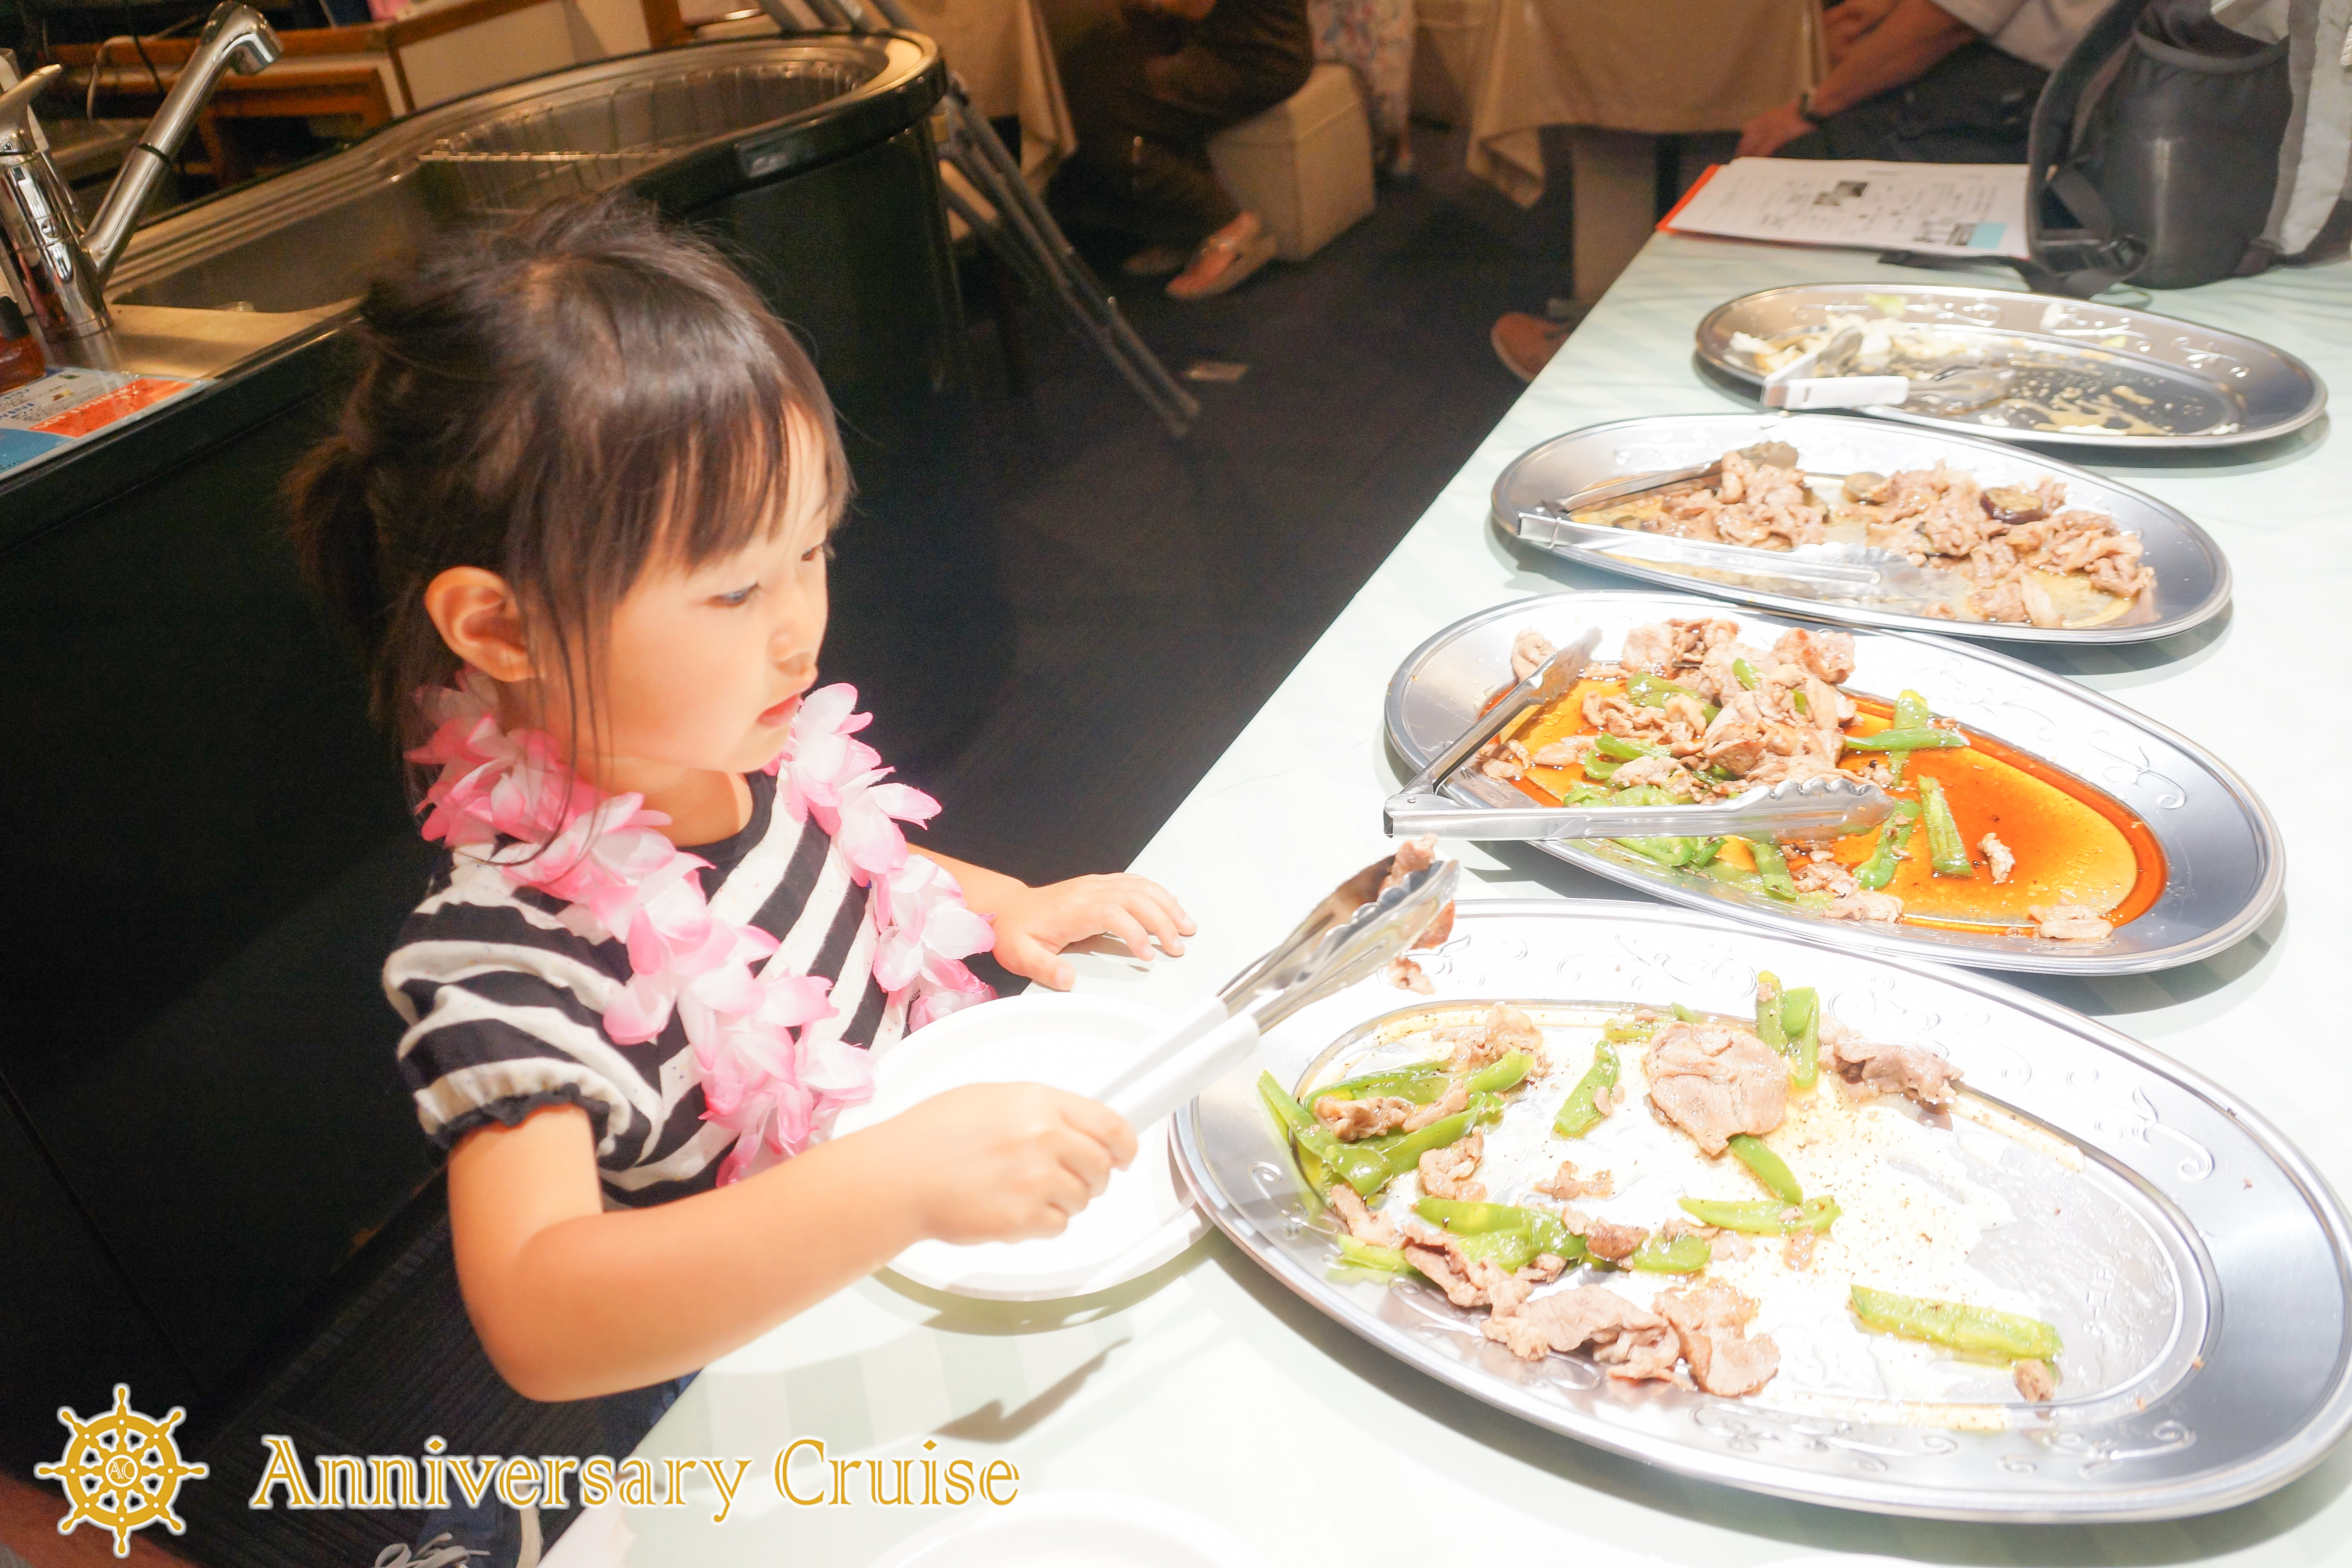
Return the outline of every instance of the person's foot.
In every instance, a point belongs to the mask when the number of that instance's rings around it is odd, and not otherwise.
[[[1573,325],[1521,312],[1509,312],[1498,318],[1490,330],[1490,342],[1500,361],[1522,382],[1532,382],[1569,337]]]
[[[1208,299],[1230,290],[1263,266],[1275,254],[1276,241],[1255,213],[1245,212],[1203,241],[1181,273],[1166,287],[1167,296],[1183,302]]]
[[[1122,271],[1129,277],[1147,278],[1166,276],[1181,271],[1188,261],[1188,252],[1175,247],[1156,244],[1147,246],[1128,257],[1122,264]]]

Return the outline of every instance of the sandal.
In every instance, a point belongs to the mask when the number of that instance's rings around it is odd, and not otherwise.
[[[1255,236],[1240,240],[1214,236],[1202,243],[1192,259],[1195,263],[1213,251],[1225,252],[1232,258],[1224,268],[1211,282],[1181,291],[1183,279],[1181,275],[1164,290],[1169,297],[1186,303],[1212,298],[1231,290],[1272,259],[1277,247],[1276,238],[1261,223]]]

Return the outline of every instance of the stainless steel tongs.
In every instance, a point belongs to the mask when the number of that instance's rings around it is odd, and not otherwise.
[[[1248,1057],[1261,1035],[1301,1008],[1370,974],[1413,945],[1454,898],[1460,865],[1447,860],[1410,873],[1384,892],[1380,889],[1393,868],[1393,856],[1369,866],[1339,886],[1286,939],[1235,975],[1220,993],[1181,1016],[1095,1095],[1137,1127],[1146,1127],[1182,1104]]]
[[[1566,695],[1589,662],[1599,637],[1595,629],[1558,652],[1522,680],[1384,805],[1386,828],[1393,837],[1427,833],[1465,839],[1528,841],[1738,834],[1744,837],[1843,835],[1867,830],[1890,816],[1894,803],[1875,785],[1837,777],[1789,782],[1750,790],[1717,805],[1541,807],[1503,783],[1465,767],[1486,743],[1531,709]]]

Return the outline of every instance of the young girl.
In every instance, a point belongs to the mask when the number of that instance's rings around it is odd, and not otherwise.
[[[1143,878],[1095,876],[1041,888],[907,847],[898,826],[937,810],[858,743],[848,687],[814,689],[827,614],[825,558],[850,486],[828,401],[798,343],[718,255],[610,199],[547,210],[505,233],[450,245],[369,294],[361,311],[368,360],[336,435],[311,453],[289,483],[305,564],[372,655],[375,709],[432,773],[423,831],[450,852],[385,967],[387,993],[406,1021],[398,1058],[427,1135],[450,1152],[446,1183],[457,1262],[468,1311],[497,1369],[530,1399],[573,1399],[677,1379],[871,1271],[919,1238],[974,1242],[1055,1235],[1133,1154],[1131,1131],[1097,1102],[1035,1084],[961,1089],[853,1136],[824,1140],[834,1112],[866,1096],[868,1052],[987,991],[959,961],[976,950],[1050,987],[1072,983],[1063,947],[1102,932],[1176,953],[1193,928],[1173,897]]]

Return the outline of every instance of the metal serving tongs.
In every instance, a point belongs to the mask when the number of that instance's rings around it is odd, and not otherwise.
[[[1898,375],[1853,375],[1844,370],[1863,344],[1861,329],[1850,325],[1837,331],[1819,347],[1767,375],[1760,398],[1766,406],[1792,412],[1811,409],[1916,405],[1920,412],[1949,416],[1986,406],[2007,395],[2015,379],[2014,370],[1997,366],[1954,367],[1920,379]]]
[[[1181,1106],[1248,1057],[1262,1034],[1306,1005],[1370,974],[1413,945],[1453,900],[1460,865],[1448,860],[1412,872],[1384,892],[1379,890],[1394,868],[1392,856],[1364,868],[1334,889],[1284,941],[1238,973],[1218,994],[1180,1017],[1095,1095],[1137,1127],[1146,1127]]]
[[[1531,841],[1683,836],[1838,836],[1867,830],[1890,816],[1894,804],[1878,786],[1840,777],[1791,781],[1753,789],[1716,805],[1543,807],[1500,782],[1465,766],[1481,748],[1531,709],[1556,700],[1571,689],[1598,646],[1594,629],[1532,671],[1385,804],[1386,830],[1396,837],[1426,834],[1483,841]]]
[[[1708,463],[1593,484],[1544,507],[1517,513],[1516,532],[1524,541],[1569,558],[1594,552],[1667,564],[1696,566],[1752,578],[1768,577],[1808,584],[1822,597],[1876,597],[1937,600],[1947,596],[1954,584],[1948,574],[1916,566],[1904,553],[1880,547],[1840,542],[1799,545],[1785,551],[1715,543],[1608,524],[1576,521],[1574,513],[1720,473],[1722,458]],[[1741,449],[1740,455],[1761,466],[1798,468],[1800,455],[1785,442],[1762,441]]]

